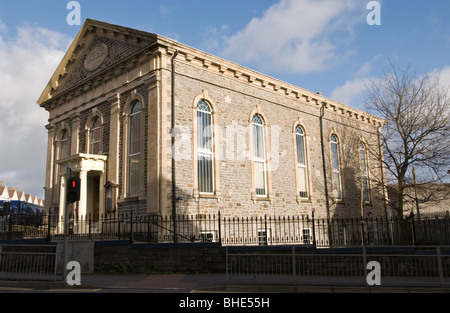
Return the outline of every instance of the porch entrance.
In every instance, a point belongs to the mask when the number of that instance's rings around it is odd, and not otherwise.
[[[65,204],[65,200],[66,164],[70,162],[72,174],[80,178],[80,201],[76,202],[75,215],[87,221],[90,217],[92,222],[98,223],[99,219],[105,212],[105,192],[106,166],[107,156],[100,155],[78,154],[58,161],[60,177],[60,198],[59,209],[61,220],[64,220]]]
[[[98,222],[100,213],[100,173],[92,172],[92,171],[88,173],[87,178],[87,215],[91,217],[93,222]]]

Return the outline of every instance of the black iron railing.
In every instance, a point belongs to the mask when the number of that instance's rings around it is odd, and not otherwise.
[[[450,220],[448,211],[446,215],[417,219],[412,215],[403,219],[391,218],[345,218],[333,219],[315,218],[313,214],[309,216],[292,216],[274,217],[270,216],[252,217],[223,217],[220,212],[216,215],[178,215],[175,220],[176,234],[174,232],[174,221],[172,216],[140,215],[129,213],[100,216],[90,215],[70,218],[67,233],[70,239],[117,240],[127,240],[150,243],[193,242],[214,242],[224,245],[279,245],[288,244],[326,246],[350,246],[373,245],[381,246],[404,245],[450,245]],[[47,238],[47,240],[61,240],[64,236],[64,221],[56,214],[11,214],[0,218],[0,240],[26,238]]]

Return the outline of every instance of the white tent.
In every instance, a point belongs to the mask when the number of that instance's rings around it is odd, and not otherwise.
[[[18,195],[18,188],[8,188],[9,200],[12,201],[17,201],[19,200]]]
[[[0,201],[8,201],[9,199],[9,195],[7,186],[0,185]]]

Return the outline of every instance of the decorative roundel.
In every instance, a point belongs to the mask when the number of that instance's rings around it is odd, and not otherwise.
[[[105,44],[100,44],[96,46],[89,52],[84,61],[84,65],[85,69],[89,71],[93,71],[100,67],[103,63],[108,55],[108,48]]]

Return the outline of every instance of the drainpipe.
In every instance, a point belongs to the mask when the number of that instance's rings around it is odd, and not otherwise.
[[[384,166],[382,156],[382,148],[381,131],[381,127],[377,128],[378,149],[380,165],[381,179],[382,192],[385,215],[386,225],[388,234],[388,238],[392,238],[390,236],[390,229],[388,221],[387,205],[386,192],[385,186],[384,171]]]
[[[175,139],[173,135],[173,131],[175,126],[175,59],[178,54],[178,50],[176,50],[173,55],[171,59],[171,126],[172,132],[171,136],[172,150],[172,208],[173,230],[173,236],[174,244],[178,242],[177,236],[176,209],[176,194],[175,171],[175,157],[174,153],[175,153],[174,147]]]
[[[325,189],[326,205],[327,216],[328,228],[329,242],[331,246],[332,243],[331,227],[330,222],[330,208],[328,190],[327,175],[325,157],[324,139],[323,136],[323,123],[324,111],[326,104],[324,101],[320,109],[320,128],[321,144],[321,148],[323,167],[324,185]]]
[[[328,192],[327,175],[326,170],[325,153],[324,146],[323,129],[323,125],[324,109],[326,105],[324,101],[320,110],[320,130],[322,155],[323,167],[324,184],[325,190],[326,202],[327,218],[329,221],[330,217],[330,212],[329,197]]]

